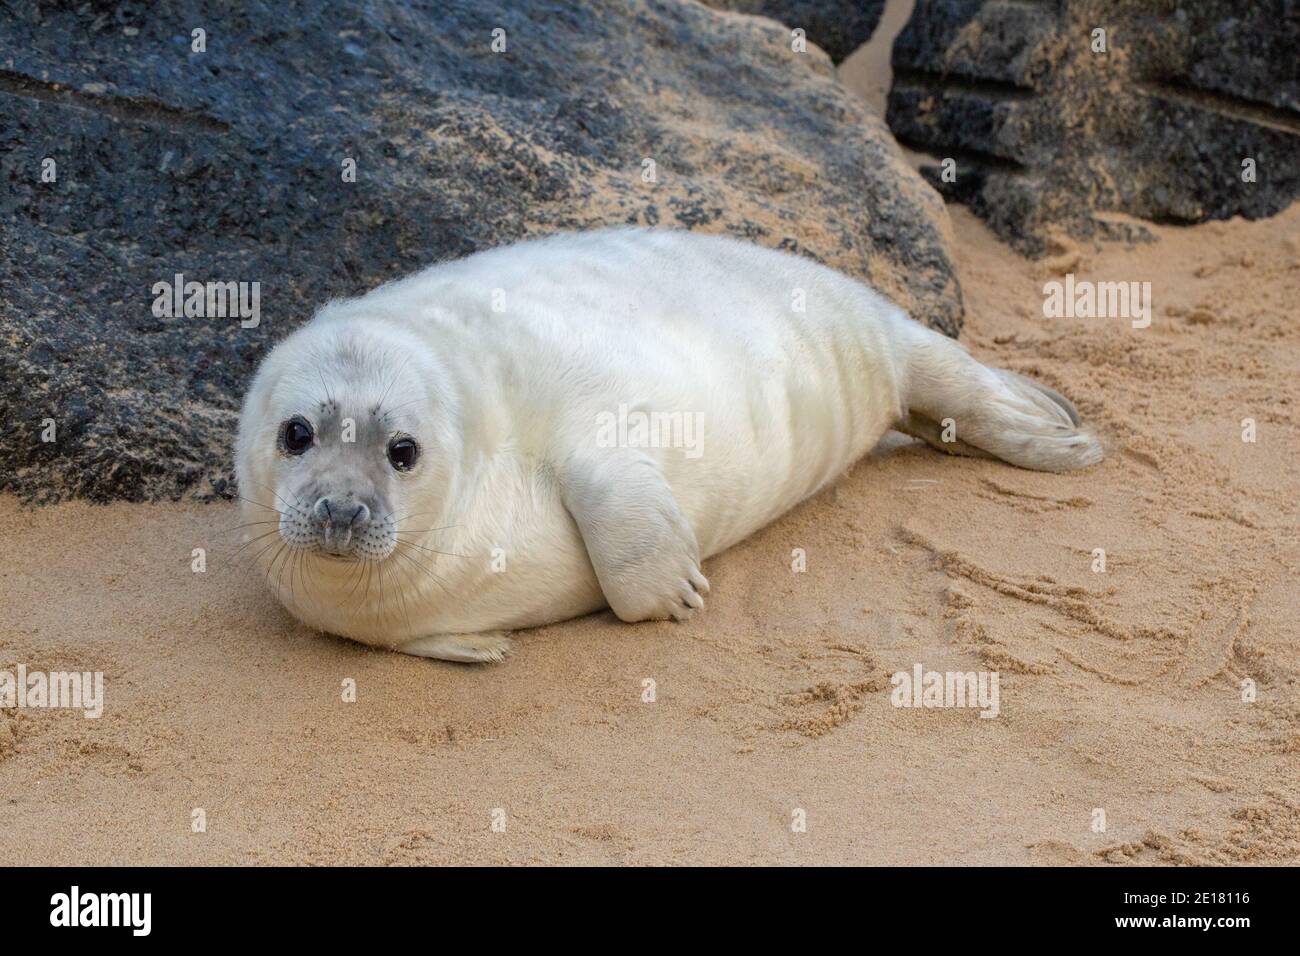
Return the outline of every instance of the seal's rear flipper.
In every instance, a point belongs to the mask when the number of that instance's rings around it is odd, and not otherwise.
[[[1017,373],[983,366],[956,342],[902,317],[896,325],[901,390],[906,416],[898,428],[937,447],[959,454],[986,454],[1027,469],[1061,472],[1081,468],[1103,460],[1101,443],[1080,427],[1079,417],[1071,403],[1060,394]]]
[[[512,641],[502,632],[484,632],[486,633],[433,635],[414,639],[398,647],[398,651],[409,655],[467,663],[501,662],[513,647]]]
[[[935,422],[913,410],[904,420],[895,425],[896,430],[924,441],[935,449],[947,454],[990,459],[996,458],[982,449],[969,445],[955,437],[950,440],[944,440],[945,429]]]

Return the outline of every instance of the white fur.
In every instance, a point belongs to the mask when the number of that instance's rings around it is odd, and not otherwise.
[[[949,450],[991,454],[1026,467],[1061,470],[1100,460],[1100,446],[1076,427],[1058,399],[1022,378],[981,366],[956,343],[917,324],[868,287],[808,260],[731,240],[690,233],[625,229],[562,236],[510,246],[434,267],[353,300],[332,303],[269,354],[246,397],[237,449],[238,478],[248,522],[304,505],[288,493],[309,467],[349,476],[390,501],[407,557],[367,563],[331,561],[307,550],[290,552],[266,576],[287,608],[310,625],[366,642],[449,659],[497,659],[508,644],[480,634],[550,623],[610,605],[624,620],[692,616],[708,587],[698,563],[747,537],[840,475],[895,425]],[[275,453],[279,423],[318,405],[329,391],[344,415],[363,417],[381,400],[390,426],[418,437],[424,452],[414,472],[399,476],[358,446],[314,449],[299,462]],[[703,416],[698,455],[683,447],[601,448],[598,424],[621,408]],[[942,441],[943,420],[953,420],[957,442]]]

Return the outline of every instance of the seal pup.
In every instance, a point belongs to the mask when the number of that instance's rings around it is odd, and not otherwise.
[[[690,619],[710,589],[700,563],[745,538],[840,476],[893,426],[951,453],[991,456],[1031,470],[1065,471],[1101,461],[1102,450],[1064,397],[1021,376],[981,365],[958,343],[919,324],[872,288],[811,261],[716,235],[624,228],[527,241],[438,265],[354,299],[331,302],[268,354],[246,395],[237,436],[237,478],[256,563],[288,611],[314,628],[411,654],[460,661],[499,660],[511,645],[504,632],[576,617],[608,605],[621,620]]]

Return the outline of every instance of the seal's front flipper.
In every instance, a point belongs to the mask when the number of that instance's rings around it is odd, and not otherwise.
[[[644,453],[627,449],[601,449],[573,456],[559,468],[562,500],[580,529],[590,559],[607,602],[620,619],[630,622],[659,619],[687,620],[701,607],[709,586],[699,567],[699,548],[693,531],[680,509],[657,463]]]
[[[469,663],[501,662],[513,647],[512,641],[502,632],[487,632],[472,634],[455,634],[433,635],[414,639],[396,648],[402,653],[414,656]]]

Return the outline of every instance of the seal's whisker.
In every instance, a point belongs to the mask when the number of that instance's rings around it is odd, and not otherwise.
[[[268,520],[250,522],[214,532],[214,534],[221,535],[232,533],[239,530],[255,526],[273,524],[278,526],[280,519],[266,519]]]
[[[273,489],[260,483],[256,483],[261,487],[271,492],[273,496],[288,508],[304,517],[309,517],[307,511],[303,508],[290,503],[284,499],[281,495]]]
[[[407,554],[395,551],[394,556],[400,555],[408,564],[412,565],[423,575],[427,577],[431,580],[446,594],[450,597],[451,593],[444,582],[430,569]]]
[[[345,606],[349,609],[355,606],[352,599],[366,572],[368,562],[359,562],[355,572],[351,579],[352,583],[345,597]]]
[[[379,414],[388,395],[404,370],[410,359],[410,354],[408,354],[393,376],[388,386],[375,406],[375,413]]]
[[[396,524],[402,521],[417,517],[421,517],[436,514],[439,512],[424,512],[422,513],[408,513],[397,516],[391,514],[384,516],[383,521],[391,520]],[[450,525],[443,528],[430,530],[443,530],[446,528],[454,528],[458,525]]]
[[[300,548],[295,556],[294,566],[289,573],[289,585],[290,593],[296,593],[297,589],[294,581],[302,581],[303,589],[303,601],[307,596],[308,589],[311,585],[311,579],[303,573],[303,567],[310,553],[307,549]]]
[[[304,598],[310,594],[315,602],[320,603],[314,587],[311,586],[311,578],[307,571],[307,567],[308,560],[314,555],[311,551],[304,549],[300,550],[300,557],[297,567],[297,573],[304,585]]]
[[[233,495],[234,498],[275,513],[282,516],[284,515],[279,509],[261,502],[251,499],[237,493]]]
[[[267,567],[266,574],[266,583],[269,588],[271,584],[270,576],[272,569],[276,561],[288,546],[288,545],[282,542],[279,548],[272,557]]]
[[[334,397],[327,383],[326,383],[324,375],[320,368],[317,368],[318,374],[326,395],[327,400],[332,406],[334,403]]]
[[[262,557],[268,553],[278,544],[285,546],[282,539],[277,538],[268,543],[261,551],[259,551],[249,559],[249,564],[251,568],[256,568]],[[268,578],[268,586],[269,584],[269,576]]]
[[[383,412],[385,416],[392,414],[395,411],[408,406],[426,400],[421,398],[422,399],[417,399],[394,406]]]
[[[431,549],[410,541],[401,540],[399,535],[399,543],[415,548],[427,553],[432,554],[448,556],[453,556],[461,558],[470,558],[472,555],[441,551],[436,549]]]
[[[297,598],[296,579],[296,572],[301,561],[302,553],[302,549],[295,547],[292,552],[287,562],[288,568],[290,591],[290,600],[296,602]]]
[[[291,599],[296,599],[296,594],[295,577],[301,573],[302,566],[306,559],[306,551],[299,549],[295,551],[293,566],[290,572]],[[304,578],[304,600],[306,597],[306,583]]]
[[[277,527],[267,532],[258,535],[245,542],[233,551],[228,558],[232,561],[239,556],[242,551],[250,546],[271,536],[279,533],[278,522]]]
[[[297,549],[290,548],[288,553],[285,555],[285,559],[281,564],[280,570],[277,576],[276,586],[277,594],[282,593],[283,577],[285,569],[297,555]],[[292,575],[290,579],[291,593],[291,600],[294,593]]]
[[[386,598],[386,590],[384,574],[384,567],[382,561],[376,564],[379,582],[379,596],[378,615],[382,618],[385,612]]]
[[[370,562],[366,562],[362,567],[358,577],[358,585],[364,585],[359,590],[354,606],[359,613],[362,609],[369,591],[370,579],[374,568]]]
[[[410,554],[403,552],[399,548],[394,550],[393,555],[400,555],[405,559],[413,564],[423,572],[438,585],[440,589],[450,597],[452,594],[444,582],[432,569],[425,565]]]
[[[367,603],[370,590],[371,582],[373,575],[373,563],[368,562],[366,575],[365,588],[360,603],[361,607]]]
[[[401,534],[417,534],[432,533],[456,528],[456,525],[422,529],[404,529],[394,533]]]
[[[400,571],[402,575],[402,579],[399,583],[398,594],[406,623],[407,627],[408,636],[413,636],[414,630],[410,616],[409,609],[405,596],[405,589],[410,583],[410,572],[404,566],[398,565],[394,565],[395,571]]]

